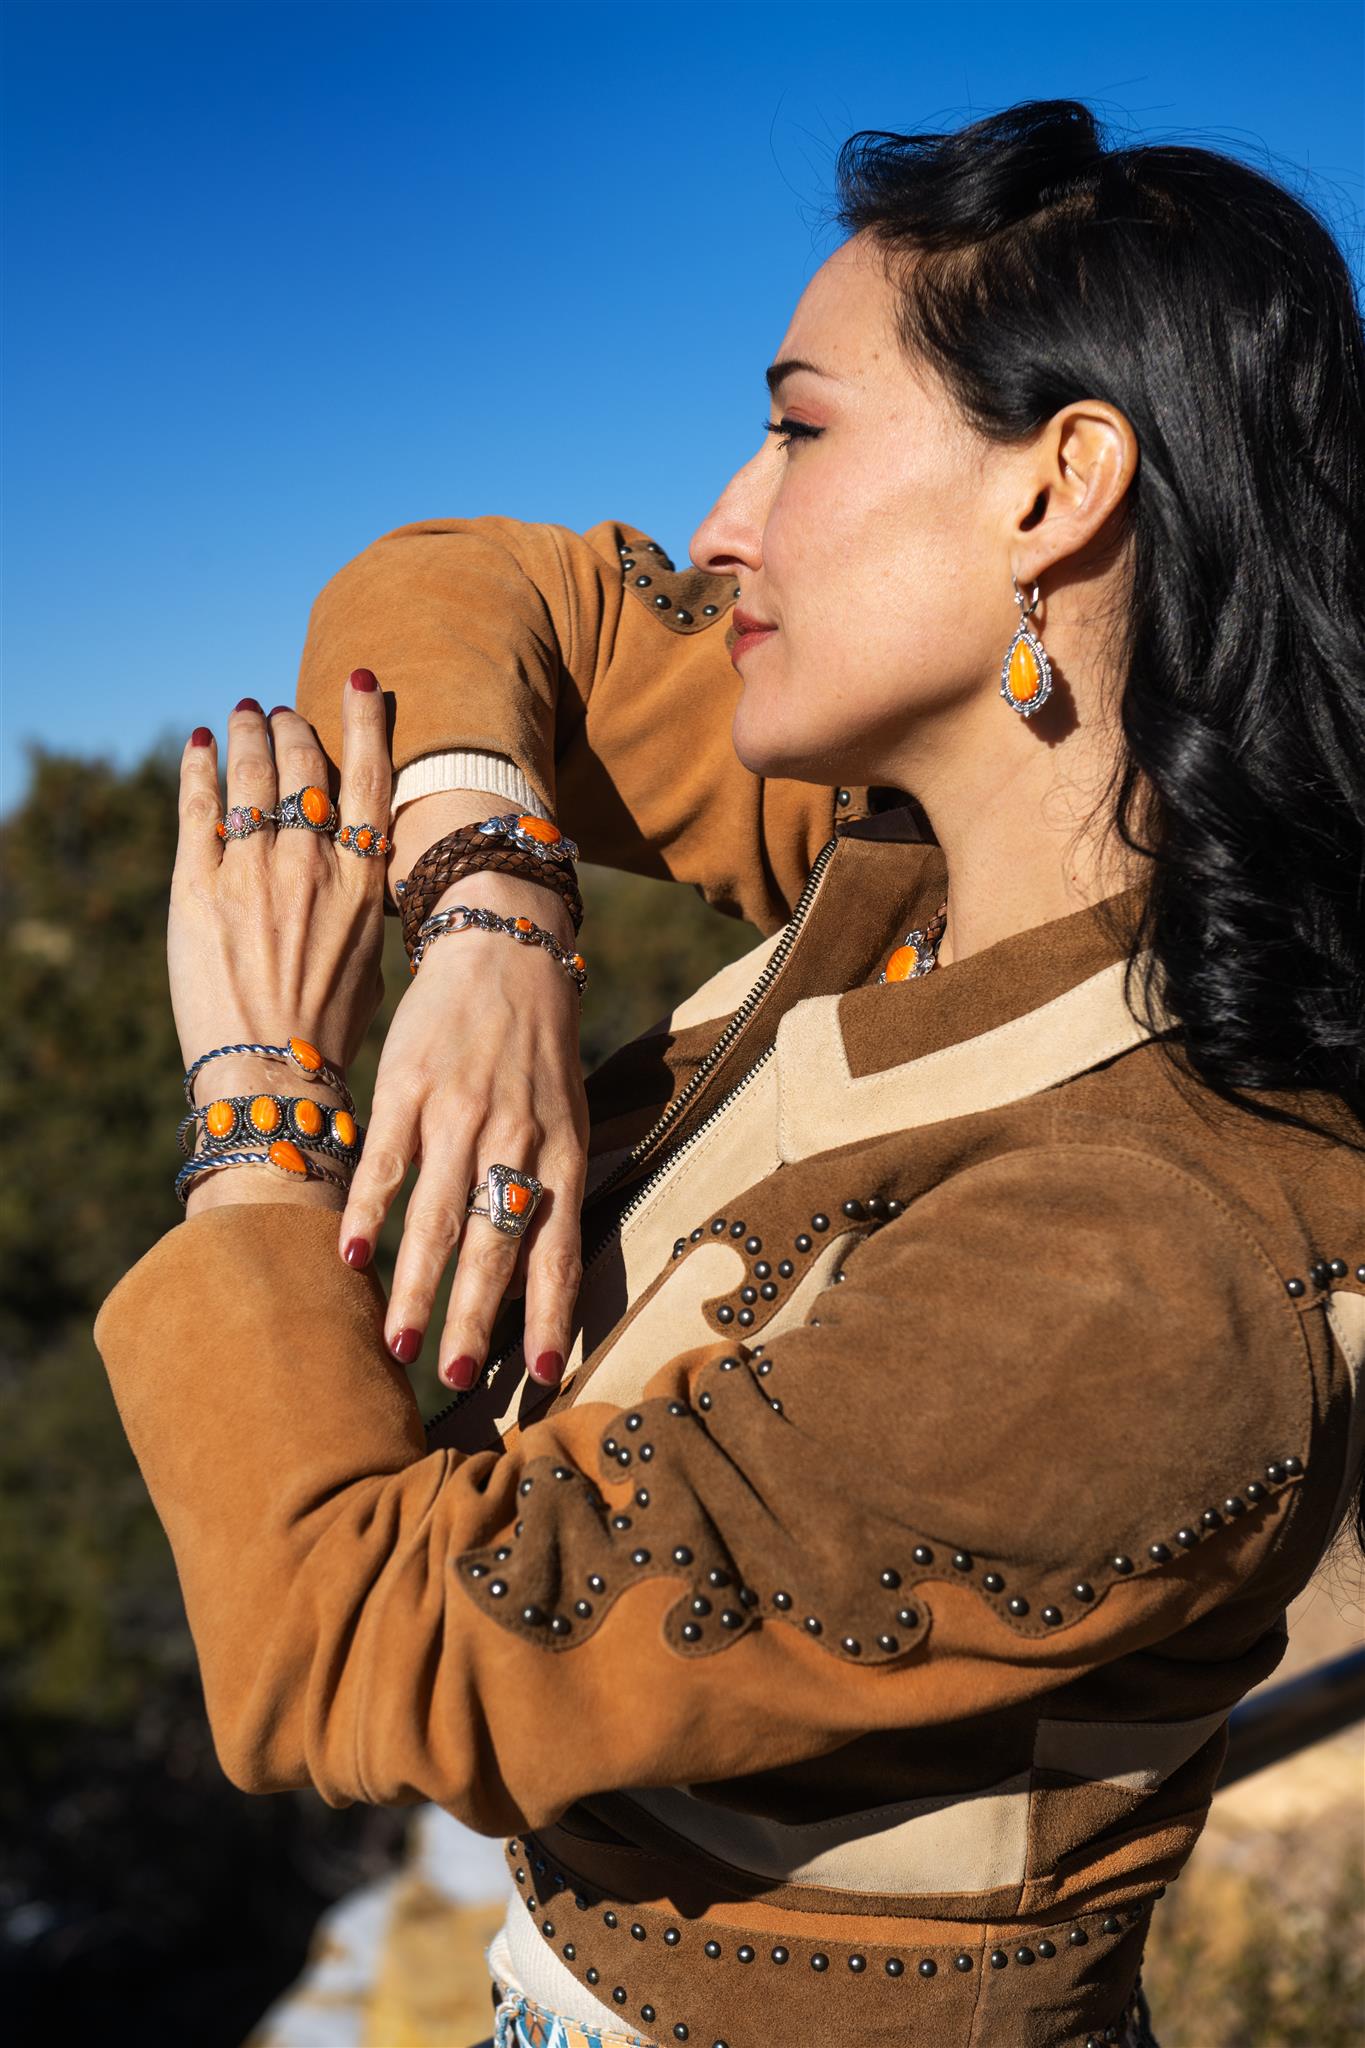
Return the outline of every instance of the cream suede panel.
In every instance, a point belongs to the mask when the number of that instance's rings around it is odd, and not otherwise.
[[[940,1794],[810,1824],[788,1825],[710,1805],[678,1787],[629,1791],[629,1798],[683,1838],[732,1868],[785,1882],[840,1889],[863,1894],[976,1891],[1021,1884],[1025,1876],[1031,1772],[1025,1771],[985,1789],[960,1796]]]
[[[509,1897],[507,1918],[488,1949],[489,1972],[508,1991],[519,1992],[546,2011],[574,2020],[601,2038],[605,2048],[640,2038],[622,2030],[620,2014],[597,2000],[589,1989],[578,1982],[527,1914],[524,1895],[515,1889]]]
[[[1353,1503],[1365,1450],[1365,1386],[1362,1382],[1362,1369],[1365,1365],[1365,1294],[1336,1287],[1327,1298],[1326,1315],[1329,1328],[1346,1362],[1352,1397],[1351,1417],[1348,1430],[1343,1481],[1331,1512],[1328,1541],[1335,1534]]]
[[[857,1078],[850,1073],[839,1023],[837,996],[810,998],[796,1004],[781,1022],[777,1036],[780,1157],[788,1163],[887,1133],[995,1108],[1056,1085],[1141,1042],[1149,1033],[1130,1013],[1123,999],[1124,962],[1120,960],[1048,1003],[1004,1025],[921,1058]],[[809,1085],[812,1074],[821,1076],[818,1088]]]
[[[725,1239],[714,1239],[699,1245],[675,1267],[598,1364],[586,1388],[587,1398],[623,1404],[636,1400],[661,1365],[686,1348],[717,1341],[719,1333],[706,1321],[701,1307],[706,1300],[739,1288],[747,1269],[740,1250]]]
[[[642,1203],[627,1219],[618,1243],[590,1264],[580,1290],[576,1319],[579,1329],[566,1364],[566,1378],[573,1374],[659,1274],[671,1263],[673,1243],[715,1213],[724,1213],[733,1198],[779,1169],[776,1145],[776,1062],[771,1057],[729,1104],[704,1137],[676,1157]],[[668,1277],[651,1307],[650,1342],[655,1346],[652,1370],[685,1347],[714,1340],[717,1333],[700,1317],[699,1302],[741,1285],[746,1263],[736,1250],[720,1262],[708,1261],[697,1271],[703,1250],[727,1250],[719,1241],[709,1247],[698,1246]],[[660,1320],[652,1313],[665,1295],[669,1303]],[[593,1380],[593,1399],[604,1382],[600,1371]],[[631,1342],[633,1330],[626,1330],[620,1342]]]
[[[805,1322],[816,1296],[829,1286],[847,1248],[858,1240],[859,1232],[846,1232],[828,1241],[788,1296],[780,1302],[775,1313],[758,1334],[757,1341],[765,1344],[769,1339]]]
[[[1034,1767],[1064,1772],[1079,1778],[1106,1783],[1143,1795],[1151,1793],[1210,1739],[1228,1718],[1224,1710],[1190,1720],[1166,1723],[1138,1722],[1120,1724],[1040,1720],[1034,1746]]]
[[[710,1021],[727,1023],[754,986],[781,940],[786,928],[782,927],[775,933],[763,938],[745,954],[720,970],[677,1006],[663,1024],[652,1028],[677,1031]]]

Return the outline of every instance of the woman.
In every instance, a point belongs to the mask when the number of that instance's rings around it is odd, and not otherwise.
[[[515,1903],[491,1955],[500,2042],[1083,2044],[1151,2041],[1138,1975],[1151,1909],[1194,1847],[1223,1758],[1228,1711],[1283,1655],[1284,1612],[1345,1520],[1360,1473],[1365,1296],[1362,586],[1364,350],[1342,258],[1311,213],[1253,171],[1199,149],[1105,150],[1082,105],[1029,103],[945,137],[855,136],[840,157],[842,243],[802,294],[772,369],[772,437],[729,481],[680,575],[640,529],[443,520],[398,528],[348,563],[315,604],[295,712],[239,705],[228,726],[227,796],[243,838],[221,845],[215,747],[189,744],[170,926],[171,982],[193,1101],[282,1087],[266,1046],[299,1032],[344,1069],[374,1012],[382,864],[346,856],[394,799],[393,885],[419,910],[415,973],[387,1038],[367,1144],[349,1184],[195,1165],[186,1215],[112,1291],[95,1329],[129,1435],[175,1551],[222,1766],[247,1791],[314,1785],[328,1803],[434,1801],[506,1844]],[[578,1086],[573,894],[548,815],[593,859],[687,882],[763,931],[761,944]],[[405,1375],[454,1243],[462,1253],[438,1356],[452,1388],[481,1388],[425,1433]],[[464,831],[513,805],[521,868],[449,874],[432,851],[510,840]],[[411,1161],[421,1166],[388,1304],[364,1261]],[[456,903],[530,921],[548,943],[515,948],[492,922],[420,941]],[[300,812],[339,762],[339,825]],[[392,792],[377,675],[394,699]]]

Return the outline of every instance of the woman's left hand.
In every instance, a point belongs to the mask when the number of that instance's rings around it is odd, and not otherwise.
[[[328,790],[328,764],[310,724],[287,706],[266,715],[248,698],[229,717],[225,807],[219,788],[217,747],[202,727],[186,746],[181,769],[178,847],[170,890],[168,960],[172,1003],[185,1066],[213,1047],[242,1043],[282,1044],[293,1034],[312,1042],[332,1066],[344,1071],[356,1055],[382,996],[384,858],[339,849],[330,833],[268,825],[241,839],[219,840],[214,825],[234,805],[269,810],[281,797],[310,786]],[[343,688],[343,756],[340,766],[339,823],[388,832],[391,771],[384,698],[371,672],[357,669]],[[291,1069],[226,1055],[209,1063],[195,1080],[198,1104],[238,1088],[306,1093]],[[236,1168],[199,1183],[268,1179]]]

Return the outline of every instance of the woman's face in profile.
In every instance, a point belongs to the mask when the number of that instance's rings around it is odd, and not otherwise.
[[[963,723],[999,707],[984,687],[997,673],[1018,619],[1011,588],[1010,534],[1020,482],[1007,451],[972,432],[942,385],[908,358],[894,330],[895,299],[878,251],[855,237],[827,259],[804,290],[775,357],[775,368],[791,364],[775,387],[770,418],[785,423],[732,478],[691,541],[694,563],[732,576],[741,593],[735,612],[776,628],[742,650],[736,663],[744,685],[732,728],[736,752],[752,771],[814,781],[906,784],[904,757],[964,744]]]

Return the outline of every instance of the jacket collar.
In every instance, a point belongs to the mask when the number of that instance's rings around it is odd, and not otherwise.
[[[881,956],[858,985],[796,1001],[781,1020],[777,1041],[783,1158],[799,1157],[893,1128],[908,1128],[1020,1099],[1127,1051],[1151,1034],[1148,1025],[1131,1014],[1125,995],[1126,963],[1143,892],[1136,886],[999,942],[910,982],[878,985],[875,978],[890,946],[933,914],[945,893],[946,867],[915,806],[852,822],[840,831],[829,903],[866,932]],[[823,1077],[819,1091],[808,1086],[812,1072]]]

